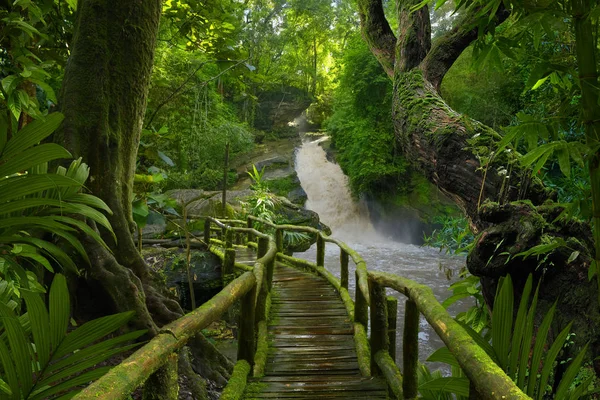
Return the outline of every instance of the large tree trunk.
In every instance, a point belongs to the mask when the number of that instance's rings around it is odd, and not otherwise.
[[[133,183],[136,164],[136,158],[144,116],[162,4],[162,0],[79,0],[75,32],[61,92],[61,109],[65,116],[62,132],[57,138],[76,157],[81,157],[90,166],[90,178],[87,184],[92,193],[106,202],[114,213],[109,217],[116,239],[109,232],[101,231],[112,252],[92,241],[86,243],[91,262],[86,276],[98,282],[111,300],[115,311],[136,310],[135,328],[148,330],[151,336],[155,335],[161,326],[181,316],[183,312],[179,304],[162,293],[153,274],[137,250],[132,235],[135,227],[132,217]]]
[[[98,246],[90,244],[94,259],[90,271],[91,277],[108,282],[103,285],[112,298],[116,309],[134,308],[138,325],[153,333],[157,330],[146,308],[144,284],[148,278],[148,271],[135,246],[132,236],[134,225],[132,218],[133,182],[137,150],[141,131],[161,9],[161,0],[141,1],[86,0],[80,2],[70,57],[66,68],[61,97],[61,107],[65,117],[62,142],[75,157],[82,157],[90,167],[91,174],[87,185],[91,192],[105,201],[114,213],[109,218],[116,236],[116,241],[105,231],[103,236],[113,251],[113,256]]]
[[[463,21],[432,45],[430,41],[430,26],[427,7],[410,14],[409,9],[420,1],[398,0],[398,38],[394,36],[383,14],[381,0],[359,0],[362,31],[369,46],[394,83],[393,120],[397,139],[409,161],[461,207],[470,220],[473,230],[479,234],[475,246],[467,260],[468,270],[481,278],[487,300],[492,301],[499,278],[510,273],[515,281],[522,284],[530,272],[543,282],[540,291],[541,301],[548,306],[559,299],[558,329],[573,319],[578,347],[591,340],[594,355],[600,354],[600,316],[596,299],[597,286],[587,280],[587,270],[591,262],[594,247],[589,225],[575,221],[554,222],[561,209],[552,201],[553,193],[543,187],[542,182],[520,166],[519,155],[514,151],[494,154],[500,135],[488,127],[452,110],[439,95],[439,88],[445,74],[460,54],[477,36],[476,29],[466,29],[474,14],[465,15]],[[563,238],[569,246],[556,249],[543,258],[530,257],[525,260],[517,254],[553,238]],[[501,7],[494,16],[496,24],[504,21],[509,13]],[[575,261],[566,263],[574,249],[581,253]]]

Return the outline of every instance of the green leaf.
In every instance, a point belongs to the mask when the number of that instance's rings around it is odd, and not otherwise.
[[[0,379],[0,391],[8,395],[12,395],[12,391],[10,387],[4,380]]]
[[[4,377],[7,381],[10,388],[15,391],[16,398],[20,398],[19,393],[19,383],[17,374],[16,370],[11,353],[6,344],[4,340],[0,340],[0,360],[2,364],[4,373]]]
[[[519,361],[519,366],[517,380],[517,386],[521,388],[525,387],[524,385],[528,370],[528,364],[533,334],[535,312],[537,305],[539,290],[539,285],[538,285],[528,312],[525,324],[525,328],[520,348]]]
[[[82,360],[84,360],[98,353],[103,353],[118,345],[137,339],[146,333],[146,330],[139,330],[122,335],[106,340],[100,342],[80,350],[48,366],[45,372],[49,374],[52,372],[61,370],[70,365],[78,363]],[[139,346],[143,343],[137,343],[132,346]]]
[[[112,215],[112,211],[106,203],[99,198],[95,196],[88,194],[81,193],[77,193],[69,197],[69,201],[81,203],[90,206],[104,211],[110,215]]]
[[[51,347],[49,331],[49,315],[45,305],[41,297],[38,293],[33,293],[23,289],[22,294],[26,304],[30,321],[37,357],[38,364],[42,367],[46,365],[50,359]]]
[[[531,165],[537,160],[546,155],[546,159],[551,155],[554,150],[558,145],[558,143],[553,142],[551,143],[547,143],[536,148],[532,150],[522,157],[521,161],[522,165],[526,167]],[[533,173],[537,173],[541,168],[536,168]]]
[[[146,225],[149,212],[148,206],[146,202],[142,200],[136,200],[132,205],[133,218],[137,225],[140,230]]]
[[[423,389],[427,390],[438,391],[453,393],[459,396],[469,397],[469,382],[468,378],[464,377],[459,378],[453,377],[441,377],[443,378],[438,378],[425,383],[419,386],[419,390]]]
[[[60,113],[51,113],[43,120],[36,120],[28,124],[15,135],[7,144],[4,150],[3,158],[9,158],[38,143],[49,136],[59,127],[65,117]]]
[[[494,300],[494,304],[492,316],[492,345],[499,361],[499,366],[505,371],[509,368],[508,360],[510,349],[510,341],[512,332],[513,316],[513,304],[514,302],[512,280],[509,274],[503,280],[498,292]]]
[[[514,327],[511,344],[511,349],[509,361],[509,365],[507,370],[507,375],[514,379],[517,372],[517,366],[519,361],[520,349],[524,333],[529,300],[532,288],[533,276],[530,274],[523,289]]]
[[[1,80],[2,87],[6,93],[11,94],[17,86],[19,82],[22,79],[15,75],[9,75],[4,78]]]
[[[175,166],[175,164],[172,159],[167,156],[166,154],[159,150],[157,153],[161,160],[165,162],[168,166],[173,167]]]
[[[50,85],[43,81],[38,79],[29,79],[30,81],[38,86],[43,90],[46,95],[47,99],[56,104],[58,103],[56,95],[53,88]]]
[[[72,179],[58,175],[52,174],[37,175],[27,175],[5,179],[0,178],[0,204],[14,200],[46,190],[55,189],[61,187],[75,187],[80,188],[81,186],[78,182]]]
[[[548,334],[555,312],[557,303],[555,302],[551,309],[546,314],[538,330],[536,335],[533,353],[531,360],[531,368],[527,388],[527,392],[528,396],[533,397],[535,392],[537,382],[537,378],[542,357],[547,340]],[[544,390],[546,388],[540,388],[540,390]]]
[[[548,383],[549,378],[554,368],[554,363],[558,355],[562,349],[568,335],[572,327],[572,323],[569,323],[566,328],[563,329],[556,338],[553,343],[546,355],[540,377],[540,384],[537,396],[537,400],[543,400],[544,395],[546,391],[546,387]]]
[[[558,399],[562,399],[566,398],[566,396],[580,369],[584,358],[587,352],[588,344],[586,344],[574,360],[570,364],[563,376],[561,380],[557,389],[556,394],[554,398]]]
[[[547,76],[543,78],[538,80],[531,88],[531,90],[535,90],[542,86],[546,81],[549,77],[550,76]]]
[[[573,251],[570,255],[567,261],[567,264],[569,264],[575,260],[577,259],[580,254],[580,252],[578,251]]]
[[[21,114],[21,110],[22,110],[20,101],[18,100],[17,96],[14,91],[9,97],[7,103],[7,105],[12,114],[14,118],[14,119],[18,121]]]
[[[51,286],[49,296],[49,330],[50,342],[54,352],[62,343],[67,331],[70,314],[70,302],[68,289],[65,277],[61,274],[56,274]]]
[[[124,325],[134,316],[134,311],[111,315],[93,320],[86,323],[68,335],[56,350],[54,357],[60,358],[74,351],[82,348],[90,344],[116,330]]]
[[[432,362],[441,362],[453,366],[459,366],[458,362],[455,357],[450,351],[447,347],[442,347],[431,354],[427,359],[427,361]]]
[[[9,159],[0,166],[0,176],[8,176],[28,169],[35,165],[63,158],[71,158],[71,154],[61,146],[53,143],[46,143],[28,149]]]
[[[44,400],[49,398],[54,394],[73,388],[84,385],[101,377],[109,371],[113,367],[109,366],[101,367],[84,373],[66,381],[60,383],[54,386],[41,388],[41,390],[32,394],[28,400]],[[76,394],[82,389],[80,388],[73,391],[71,394]]]
[[[21,389],[24,393],[28,392],[32,385],[32,376],[33,374],[30,353],[31,350],[28,338],[13,311],[6,305],[0,302],[0,315],[10,348],[10,353],[14,361],[17,374],[20,384]]]
[[[568,178],[570,178],[571,172],[570,157],[568,149],[565,144],[557,149],[556,154],[558,159],[561,172]]]

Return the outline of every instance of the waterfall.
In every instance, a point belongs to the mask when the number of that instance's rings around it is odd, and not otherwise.
[[[362,256],[370,270],[394,273],[430,286],[438,299],[442,301],[450,295],[448,287],[457,276],[460,269],[464,264],[464,257],[446,255],[435,249],[392,241],[377,233],[370,222],[366,207],[353,199],[349,190],[348,180],[339,166],[327,160],[326,153],[319,143],[327,137],[311,141],[305,138],[301,146],[297,151],[295,167],[302,186],[308,197],[306,207],[318,213],[322,222],[331,227],[334,237],[347,243]],[[428,355],[443,344],[427,323],[422,318],[419,336],[421,362],[424,362]],[[325,265],[333,274],[339,276],[339,252],[335,246],[326,246]],[[402,328],[405,307],[398,307],[399,328],[397,332],[397,362],[401,359]],[[468,300],[455,303],[452,307],[452,312],[465,311],[472,304]],[[316,250],[314,246],[306,252],[294,255],[315,262]],[[453,278],[450,282],[445,273],[449,270],[453,272]],[[394,291],[393,295],[403,302],[405,298]],[[350,279],[350,291],[353,292],[354,281]]]
[[[326,153],[319,143],[329,138],[322,137],[313,141],[305,139],[296,154],[296,170],[302,187],[307,194],[306,208],[317,212],[322,222],[329,226],[336,237],[350,242],[359,241],[363,243],[385,240],[376,233],[369,219],[366,207],[353,199],[350,192],[348,177],[344,175],[340,166],[327,160]]]

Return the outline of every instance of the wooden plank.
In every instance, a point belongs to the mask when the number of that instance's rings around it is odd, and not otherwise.
[[[308,399],[382,400],[387,398],[387,385],[380,379],[361,377],[357,359],[353,334],[354,330],[345,307],[336,290],[320,277],[277,264],[274,271],[271,315],[272,319],[268,327],[268,334],[270,338],[264,377],[250,382],[246,390],[245,399]]]

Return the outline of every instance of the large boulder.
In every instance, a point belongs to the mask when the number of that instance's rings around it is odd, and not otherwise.
[[[258,105],[254,124],[255,128],[265,131],[274,131],[285,132],[293,136],[297,134],[295,129],[289,127],[289,123],[302,114],[312,102],[310,95],[306,91],[292,87],[283,87],[276,90],[271,90],[258,93]]]
[[[147,263],[157,272],[164,277],[167,288],[178,298],[182,307],[189,311],[192,307],[186,265],[186,253],[184,248],[172,248],[151,247],[143,249],[142,254]],[[200,306],[215,295],[222,289],[221,270],[221,263],[218,257],[207,251],[192,250],[190,263],[196,306]]]

